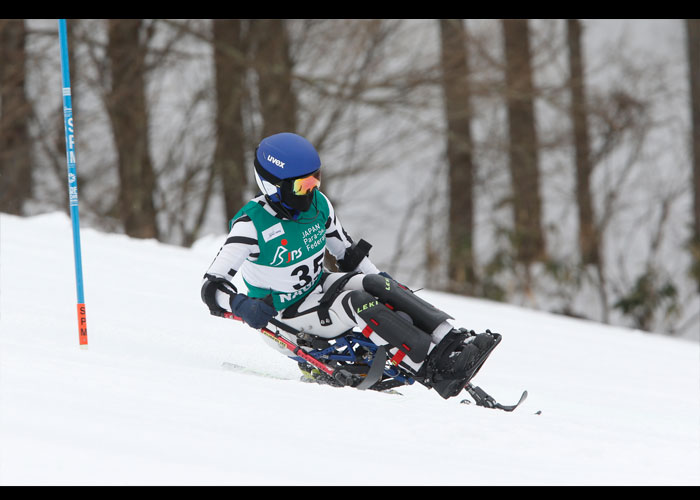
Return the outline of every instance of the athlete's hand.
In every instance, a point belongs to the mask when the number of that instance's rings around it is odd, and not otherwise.
[[[247,296],[239,293],[232,298],[230,303],[233,314],[241,318],[248,325],[255,329],[260,329],[266,326],[271,319],[277,315],[277,310],[271,305],[265,301]]]

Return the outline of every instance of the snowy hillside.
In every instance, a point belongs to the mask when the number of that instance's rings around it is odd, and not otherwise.
[[[460,326],[501,332],[504,338],[474,382],[503,403],[513,403],[525,388],[530,398],[513,414],[458,403],[461,398],[446,400],[418,385],[401,389],[401,396],[299,383],[297,366],[265,345],[259,334],[239,323],[211,317],[199,300],[200,279],[224,237],[206,238],[189,250],[83,228],[82,239],[89,348],[78,348],[75,284],[70,220],[61,213],[24,219],[0,215],[0,485],[700,485],[700,346],[695,343],[482,301],[423,291],[419,294],[452,314]],[[224,360],[269,373],[268,378],[223,370]]]

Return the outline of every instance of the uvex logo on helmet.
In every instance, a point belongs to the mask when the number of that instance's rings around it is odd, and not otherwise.
[[[284,168],[285,162],[283,162],[279,160],[271,155],[268,154],[267,156],[267,160],[281,168]]]

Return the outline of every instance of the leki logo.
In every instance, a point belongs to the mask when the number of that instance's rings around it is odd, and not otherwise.
[[[370,308],[374,307],[378,305],[378,301],[371,301],[369,302],[364,304],[356,308],[356,311],[358,314]]]
[[[295,250],[289,250],[285,247],[289,242],[285,239],[281,239],[281,244],[277,249],[271,265],[276,266],[291,262],[302,255],[301,247]]]
[[[283,162],[279,160],[271,155],[267,155],[268,162],[269,161],[273,163],[281,168],[284,168],[285,162]]]

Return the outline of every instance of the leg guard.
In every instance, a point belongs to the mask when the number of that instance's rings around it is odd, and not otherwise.
[[[412,361],[419,363],[425,361],[430,345],[430,335],[419,329],[409,321],[387,307],[367,292],[360,290],[350,292],[350,302],[354,313],[362,319],[369,327],[373,331],[392,346],[407,354]]]
[[[452,317],[417,296],[412,292],[402,287],[394,280],[375,274],[369,274],[364,277],[362,283],[365,290],[378,298],[382,302],[388,304],[392,308],[406,313],[411,317],[416,326],[425,332],[429,334],[439,325],[448,319],[453,319]]]

